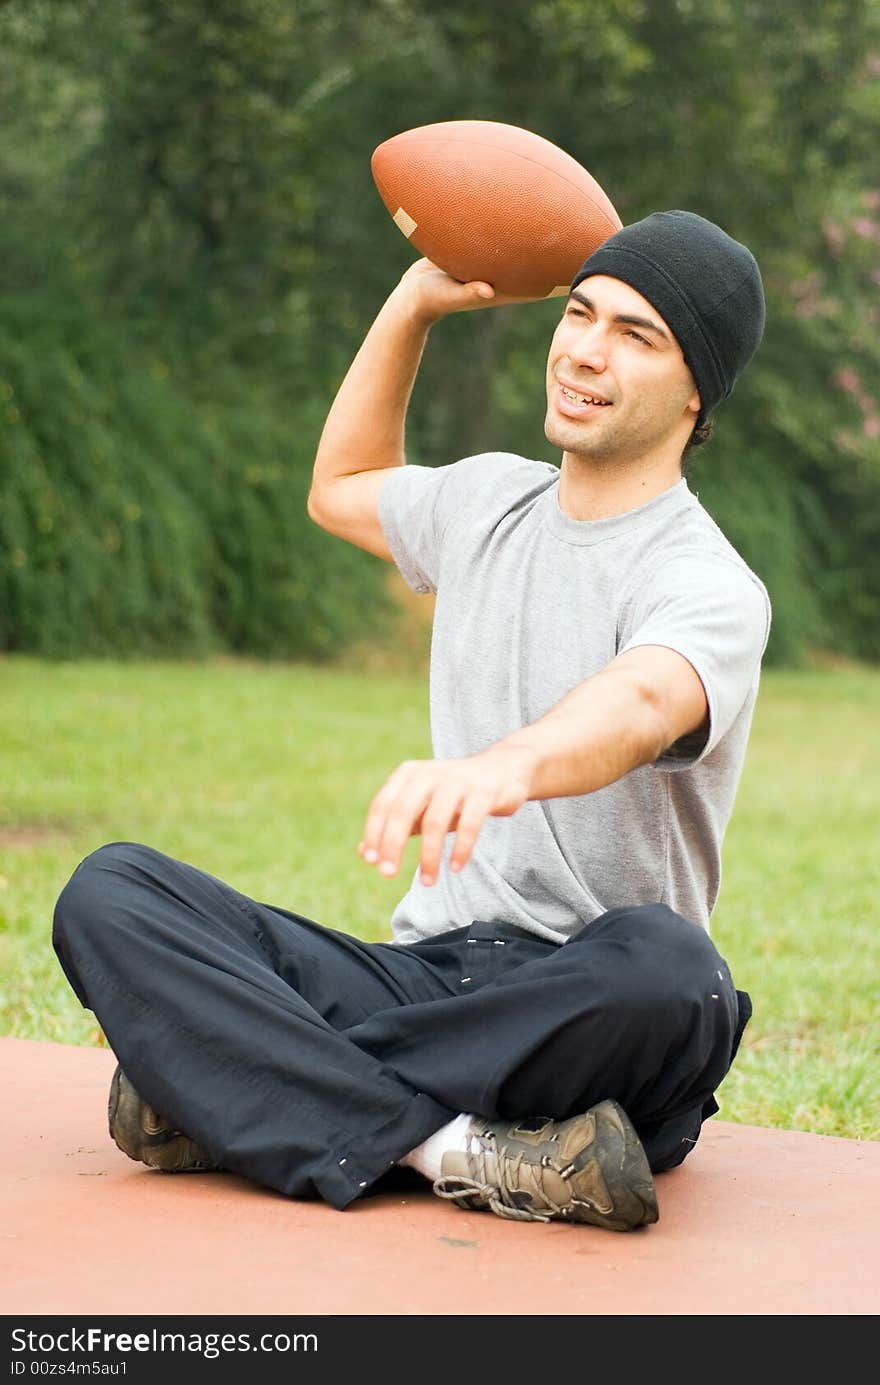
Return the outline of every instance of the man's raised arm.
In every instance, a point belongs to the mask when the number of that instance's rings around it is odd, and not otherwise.
[[[378,495],[389,471],[403,466],[406,412],[430,326],[446,314],[510,300],[497,299],[490,285],[482,283],[460,284],[423,258],[409,267],[381,309],[345,377],[328,414],[318,448],[308,502],[308,515],[322,528],[391,562],[391,558],[378,517]]]

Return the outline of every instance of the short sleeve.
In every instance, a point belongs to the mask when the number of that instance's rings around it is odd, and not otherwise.
[[[500,476],[522,460],[499,453],[472,456],[444,466],[430,467],[409,464],[390,472],[379,493],[378,512],[381,525],[394,561],[410,587],[418,593],[436,592],[439,580],[443,542],[452,519],[467,512],[475,504],[478,508],[483,493],[496,485]]]
[[[688,768],[706,757],[730,729],[757,684],[762,659],[769,635],[771,615],[769,598],[762,583],[746,566],[723,554],[700,553],[682,553],[666,560],[637,590],[627,604],[621,624],[619,653],[648,644],[672,648],[688,660],[703,683],[709,710],[709,737],[684,737],[657,760],[658,768]]]
[[[438,580],[439,550],[442,531],[442,496],[445,468],[407,465],[389,474],[382,487],[379,497],[379,517],[386,540],[396,564],[410,587],[417,592],[435,592]]]

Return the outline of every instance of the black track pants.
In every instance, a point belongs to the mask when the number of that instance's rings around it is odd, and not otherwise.
[[[460,1112],[507,1117],[568,1117],[610,1096],[621,1103],[637,1128],[655,1172],[679,1164],[696,1142],[702,1120],[718,1110],[712,1096],[730,1066],[751,1008],[705,931],[660,905],[615,909],[592,921],[561,947],[507,924],[476,922],[415,945],[367,943],[242,895],[212,876],[142,845],[120,843],[102,847],[79,865],[56,905],[53,940],[61,965],[82,1004],[94,1011],[121,1066],[142,1096],[227,1168],[291,1196],[318,1196],[342,1209],[382,1178],[399,1158]]]

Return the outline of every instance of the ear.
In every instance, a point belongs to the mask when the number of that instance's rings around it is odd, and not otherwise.
[[[695,389],[688,403],[687,407],[688,411],[692,412],[695,416],[699,415],[701,408],[701,401],[699,392]]]

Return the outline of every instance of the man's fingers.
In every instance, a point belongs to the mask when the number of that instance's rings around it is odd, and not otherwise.
[[[387,781],[374,797],[369,807],[364,828],[363,836],[359,849],[364,860],[369,864],[380,864],[380,850],[387,821],[392,806],[398,798],[408,780],[412,778],[418,767],[416,763],[408,761],[402,763],[389,777]]]
[[[368,849],[374,840],[375,863],[381,873],[389,878],[396,874],[406,845],[410,837],[419,831],[434,788],[433,776],[416,773],[400,781],[392,791],[392,796],[379,806],[379,813],[384,812],[384,820],[374,839],[368,839]],[[371,858],[365,852],[365,860]]]
[[[453,783],[439,786],[432,795],[423,815],[421,825],[422,845],[420,861],[420,877],[423,885],[434,885],[443,853],[446,837],[456,824],[466,789],[464,785]]]
[[[456,871],[462,869],[469,859],[480,830],[492,807],[491,798],[486,793],[476,792],[469,795],[463,803],[459,816],[454,846],[450,859],[450,867]]]
[[[485,818],[494,812],[504,815],[516,810],[518,794],[508,792],[495,766],[486,766],[485,757],[472,757],[463,761],[403,761],[375,796],[369,808],[362,840],[358,848],[363,859],[389,878],[397,873],[409,837],[421,833],[420,873],[423,885],[434,885],[444,855],[446,836],[455,830],[456,835],[449,863],[458,871],[468,862]]]

